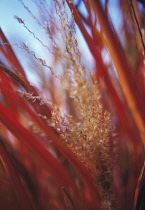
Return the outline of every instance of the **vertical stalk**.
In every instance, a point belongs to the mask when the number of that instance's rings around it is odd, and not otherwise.
[[[15,192],[19,202],[19,206],[20,206],[22,210],[28,210],[37,209],[34,206],[34,204],[29,198],[21,181],[15,169],[7,152],[3,144],[0,139],[0,158],[5,169],[8,175],[14,191]]]
[[[138,97],[136,92],[135,85],[135,81],[133,81],[131,73],[131,69],[129,68],[127,60],[121,45],[114,31],[113,31],[106,15],[102,8],[101,4],[99,0],[91,0],[92,5],[95,11],[99,21],[100,25],[105,37],[105,43],[111,56],[119,76],[121,86],[125,97],[134,120],[139,131],[142,142],[145,148],[145,126],[143,116],[144,113],[141,111],[143,111],[142,106],[140,102],[139,95]]]

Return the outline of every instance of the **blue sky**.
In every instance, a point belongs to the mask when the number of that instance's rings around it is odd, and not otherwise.
[[[38,37],[42,38],[42,34],[40,28],[37,30],[37,25],[34,20],[28,13],[23,6],[18,0],[0,0],[1,13],[0,14],[0,26],[6,36],[11,44],[15,44],[21,45],[21,41],[27,44],[32,47],[33,50],[35,47],[35,53],[40,52],[41,46],[37,43],[38,44],[35,43],[34,38],[23,26],[23,25],[18,22],[14,17],[15,15],[23,19],[28,27],[37,34],[36,30],[37,31],[39,31]],[[19,49],[14,45],[13,48],[17,53],[18,58],[21,59],[21,64],[27,68],[29,67],[29,63],[27,59],[27,57],[24,51],[25,50]],[[25,4],[33,11],[37,14],[37,10],[35,4],[30,0],[24,0]],[[37,78],[32,72],[32,76],[29,70],[29,77],[33,77],[36,82]]]
[[[23,7],[21,3],[17,0],[1,0],[0,3],[1,12],[0,13],[0,26],[7,35],[9,36],[9,34],[13,35],[13,34],[17,33],[17,28],[18,30],[19,25],[15,19],[14,20],[14,15],[16,15],[26,20],[29,20],[30,17],[26,11]],[[34,5],[31,0],[25,0],[26,4],[30,5],[30,8],[34,7]]]
[[[32,46],[36,49],[35,50],[36,53],[42,51],[42,46],[35,42],[33,36],[28,33],[24,28],[22,24],[18,23],[18,22],[14,17],[15,15],[21,18],[25,21],[27,25],[36,35],[36,36],[41,37],[41,40],[43,40],[43,32],[39,27],[37,31],[37,27],[34,20],[28,13],[20,2],[19,0],[0,0],[1,13],[0,14],[0,26],[11,44],[18,43],[19,45],[20,41],[22,41],[28,44],[28,46]],[[114,0],[110,0],[110,8],[110,14],[111,14],[113,18],[112,19],[115,27],[118,28],[121,23],[121,16],[120,16],[117,3],[118,1]],[[80,47],[84,53],[84,55],[86,63],[92,63],[92,59],[91,55],[87,49],[86,45],[83,39],[82,38],[80,33],[79,32],[78,36]],[[32,0],[24,0],[25,3],[31,10],[32,11],[37,14],[37,9],[35,5]],[[18,56],[20,59],[26,57],[25,55],[24,57],[22,50],[18,49],[17,50],[15,46],[14,49],[18,52]],[[27,60],[23,59],[23,63],[27,66]],[[47,45],[47,43],[44,43],[45,44]],[[46,56],[45,54],[44,57]],[[29,74],[30,76],[30,71]],[[45,38],[44,41],[45,42]]]
[[[16,15],[24,19],[24,20],[28,22],[26,23],[31,22],[31,18],[22,5],[18,0],[1,0],[0,3],[1,12],[0,13],[0,26],[7,35],[8,37],[13,36],[15,36],[20,29],[20,24],[18,24],[16,20],[13,18],[15,14]],[[113,18],[113,22],[116,27],[117,28],[120,23],[121,19],[118,9],[118,5],[117,0],[111,0],[109,6],[110,4],[110,13]],[[32,0],[26,0],[24,1],[26,5],[29,5],[30,9],[36,11],[35,5],[34,4]],[[23,32],[22,26],[21,29]],[[105,0],[101,0],[103,1]]]
[[[17,26],[16,21],[13,17],[15,14],[20,15],[24,14],[23,9],[20,4],[17,0],[1,0],[0,3],[1,12],[0,13],[0,26],[4,32],[8,36],[14,35],[16,32],[16,28]]]

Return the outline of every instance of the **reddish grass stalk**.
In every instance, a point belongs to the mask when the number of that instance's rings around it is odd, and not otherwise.
[[[7,73],[9,75],[20,85],[25,89],[28,91],[30,91],[28,87],[24,81],[17,75],[12,71],[10,71],[12,70],[2,64],[0,64],[0,69]]]
[[[144,120],[143,116],[144,116],[142,105],[135,89],[135,82],[132,77],[131,73],[131,69],[129,68],[127,60],[121,45],[111,26],[105,13],[102,8],[100,1],[91,0],[92,4],[96,12],[100,25],[105,37],[105,43],[108,49],[114,63],[116,67],[119,77],[121,86],[124,93],[125,98],[128,103],[129,108],[131,112],[137,127],[139,131],[142,142],[145,147],[145,137],[144,139],[145,133],[145,127]]]
[[[25,145],[32,151],[36,158],[38,158],[40,162],[41,163],[50,171],[51,171],[55,178],[57,179],[60,186],[60,187],[64,186],[67,190],[70,186],[72,188],[75,194],[75,196],[79,204],[81,204],[80,199],[80,197],[76,189],[75,183],[74,183],[67,173],[58,162],[47,150],[42,144],[37,141],[34,137],[27,129],[23,127],[15,117],[15,115],[11,114],[9,110],[5,108],[1,103],[0,106],[0,118],[1,120],[14,135]]]
[[[0,75],[2,80],[1,79],[2,86],[1,84],[2,95],[3,95],[8,106],[11,111],[16,114],[17,117],[18,112],[15,102],[15,98],[16,94],[14,90],[13,89],[11,82],[7,76],[4,72],[0,71]],[[7,85],[4,85],[5,84]]]
[[[26,78],[25,72],[22,66],[18,60],[18,59],[13,50],[10,43],[9,42],[3,32],[1,28],[0,29],[0,38],[1,38],[4,45],[6,49],[7,50],[4,50],[2,51],[6,57],[9,62],[13,65],[13,67],[17,68],[17,70],[23,77],[26,83],[28,84],[28,82]],[[0,49],[1,50],[4,48],[2,47]]]
[[[143,209],[141,208],[142,204],[142,200],[144,197],[144,185],[145,169],[145,161],[144,164],[140,173],[136,187],[135,194],[134,193],[134,198],[132,206],[132,210],[134,210]]]
[[[8,175],[14,191],[16,195],[19,202],[19,205],[20,209],[24,210],[28,209],[27,210],[37,209],[36,208],[33,202],[29,197],[27,194],[25,189],[12,163],[11,159],[8,154],[8,153],[5,148],[0,138],[0,157],[3,165]]]
[[[35,88],[33,88],[31,89],[29,85],[28,85],[16,74],[9,68],[2,64],[0,64],[0,69],[5,72],[13,78],[13,80],[17,82],[17,84],[22,86],[27,92],[32,93],[36,96],[38,96],[37,91],[36,93]],[[37,100],[35,101],[37,102],[33,103],[33,106],[37,112],[43,114],[41,115],[45,114],[49,119],[51,117],[51,113],[50,108],[49,108],[45,105],[43,105],[43,109],[41,105],[40,107],[40,103]],[[4,85],[5,87],[5,82]]]

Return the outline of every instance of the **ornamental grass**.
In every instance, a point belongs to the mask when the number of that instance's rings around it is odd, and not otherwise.
[[[20,27],[14,28],[14,39],[10,41],[2,27],[0,31],[0,167],[0,209],[5,210],[107,210],[145,210],[144,197],[144,176],[145,116],[145,44],[144,40],[145,26],[145,2],[133,0],[119,0],[115,1],[101,0],[48,0],[30,1],[18,0],[20,8],[29,16],[30,21],[22,16],[17,16],[17,11],[13,11],[16,24]]]

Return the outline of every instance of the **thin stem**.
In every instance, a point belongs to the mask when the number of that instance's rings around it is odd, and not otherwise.
[[[132,0],[129,0],[132,10],[135,21],[137,26],[140,37],[141,41],[144,51],[144,56],[145,54],[145,45],[142,33],[140,27],[139,22],[137,18],[135,10],[133,5]]]
[[[1,69],[13,78],[17,83],[21,85],[24,89],[29,90],[28,87],[24,81],[16,74],[9,68],[5,66],[2,64],[0,64],[0,69]]]
[[[0,138],[0,158],[5,169],[8,175],[12,185],[13,189],[16,194],[19,201],[19,205],[21,206],[21,209],[26,210],[26,209],[30,210],[32,209],[36,209],[34,203],[30,200],[25,191],[25,189],[16,171],[8,154],[5,148],[3,143],[2,142]]]
[[[64,187],[62,187],[62,189],[66,195],[68,199],[72,205],[75,210],[79,210],[79,209],[75,204],[71,197]]]

